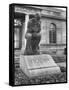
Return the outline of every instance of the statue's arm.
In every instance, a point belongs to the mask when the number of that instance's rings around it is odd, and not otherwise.
[[[28,22],[27,33],[26,31],[25,37],[26,39],[31,38],[32,34],[31,33],[31,22]]]

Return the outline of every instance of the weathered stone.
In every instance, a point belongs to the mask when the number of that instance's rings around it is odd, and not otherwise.
[[[23,71],[28,77],[33,77],[38,76],[51,74],[60,73],[61,72],[59,66],[56,64],[51,56],[47,54],[42,54],[44,55],[21,55],[20,58],[20,67]]]

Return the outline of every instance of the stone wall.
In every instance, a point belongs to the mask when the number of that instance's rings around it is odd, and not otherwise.
[[[53,23],[56,25],[56,40],[57,44],[66,44],[66,22],[65,21],[57,20],[48,18],[44,18],[44,16],[41,20],[41,34],[42,36],[40,44],[50,44],[49,41],[49,36],[50,24]]]
[[[40,47],[40,51],[43,51],[41,52],[45,51],[46,52],[47,50],[47,53],[52,53],[53,52],[59,54],[64,54],[64,49],[66,46],[66,22],[61,20],[52,19],[48,18],[44,18],[44,16],[41,20],[41,38]],[[49,41],[49,36],[50,24],[53,23],[56,25],[56,44],[51,44]]]

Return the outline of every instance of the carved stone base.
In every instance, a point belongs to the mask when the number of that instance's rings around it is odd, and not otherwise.
[[[42,54],[44,55],[21,55],[20,58],[20,67],[25,74],[29,77],[33,77],[38,76],[50,74],[54,74],[58,73],[56,74],[61,73],[59,66],[56,64],[51,56],[47,54]]]

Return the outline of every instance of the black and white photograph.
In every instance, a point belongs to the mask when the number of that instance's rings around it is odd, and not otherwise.
[[[10,4],[9,9],[10,19],[9,21],[10,25],[10,29],[9,40],[11,48],[10,49],[10,56],[9,65],[10,69],[9,74],[9,84],[13,86],[17,86],[34,85],[51,84],[63,83],[67,83],[67,7],[61,6],[54,6],[42,5],[24,4]]]

